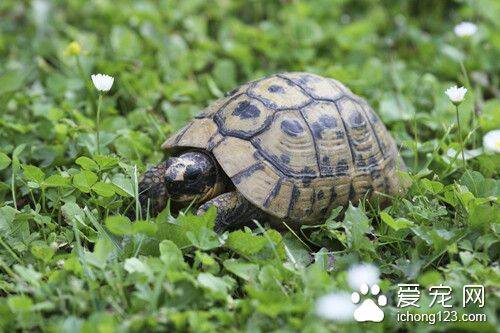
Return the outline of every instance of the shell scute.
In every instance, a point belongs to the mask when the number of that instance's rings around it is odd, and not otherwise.
[[[299,87],[292,84],[288,81],[278,76],[273,76],[257,81],[249,86],[248,95],[253,98],[257,99],[263,103],[268,108],[275,110],[298,109],[311,102],[313,100]]]
[[[227,135],[242,138],[250,138],[262,130],[271,123],[274,111],[266,107],[258,100],[250,98],[244,94],[242,94],[232,99],[221,108],[215,115],[215,120],[223,133]]]
[[[269,128],[257,136],[251,139],[252,143],[263,156],[285,175],[293,175],[297,177],[305,176],[308,177],[314,177],[319,175],[314,144],[307,124],[298,111],[278,112]]]
[[[320,76],[314,74],[299,72],[295,72],[291,73],[287,73],[280,75],[282,77],[291,81],[302,88],[307,94],[317,100],[325,100],[334,101],[340,98],[346,94],[350,94],[350,90],[338,81],[331,79],[326,79]]]
[[[312,132],[314,137],[321,175],[325,177],[333,176],[337,176],[337,165],[342,159],[342,168],[339,169],[345,175],[352,166],[352,162],[350,165],[345,162],[345,156],[350,156],[349,144],[345,133],[345,129],[343,125],[343,121],[335,103],[324,101],[320,101],[303,108],[302,113],[307,122],[311,125]]]
[[[220,140],[222,138],[219,134],[218,127],[212,119],[208,118],[204,118],[202,119],[196,119],[184,127],[175,135],[171,137],[161,145],[163,149],[173,149],[177,147],[191,147],[203,149],[207,149],[208,143]]]

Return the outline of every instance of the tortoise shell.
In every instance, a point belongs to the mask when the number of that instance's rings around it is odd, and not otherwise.
[[[303,223],[312,223],[323,217],[336,207],[357,200],[368,193],[379,192],[394,195],[399,189],[395,166],[400,160],[395,143],[383,124],[368,104],[338,81],[307,73],[289,72],[274,75],[240,86],[212,104],[187,125],[167,140],[161,147],[168,150],[191,147],[210,151],[239,192],[256,206],[275,217]]]

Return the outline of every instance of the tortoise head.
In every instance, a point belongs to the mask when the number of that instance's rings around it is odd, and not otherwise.
[[[144,175],[139,185],[140,201],[143,209],[149,206],[154,215],[160,212],[166,205],[168,199],[186,205],[192,202],[204,202],[214,197],[222,192],[223,186],[219,171],[218,166],[211,156],[201,151],[189,151],[171,158],[148,170]]]

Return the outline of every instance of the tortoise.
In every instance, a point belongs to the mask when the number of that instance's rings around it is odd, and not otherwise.
[[[187,206],[193,202],[201,205],[196,214],[204,213],[214,204],[217,208],[215,230],[219,232],[240,227],[252,221],[265,219],[276,228],[283,220],[296,227],[301,225],[321,222],[335,207],[344,206],[349,202],[356,202],[363,197],[384,197],[397,194],[401,188],[397,175],[397,168],[404,168],[404,164],[399,156],[395,142],[377,115],[363,99],[355,95],[339,81],[304,72],[286,72],[272,75],[240,86],[206,108],[189,123],[163,143],[162,147],[172,156],[146,172],[139,185],[141,205],[155,215],[165,207],[168,199],[178,204]]]

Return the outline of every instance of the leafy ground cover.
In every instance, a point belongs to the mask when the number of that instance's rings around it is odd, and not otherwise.
[[[482,151],[482,137],[486,132],[500,128],[499,74],[500,66],[500,3],[493,0],[463,1],[354,1],[342,0],[284,1],[186,1],[106,0],[28,1],[2,0],[0,10],[0,331],[107,332],[122,331],[261,332],[398,331],[494,331],[498,328],[499,278],[498,198],[500,154]],[[284,70],[304,70],[336,78],[369,101],[396,138],[410,171],[402,176],[412,184],[407,194],[383,209],[364,202],[328,219],[324,224],[304,230],[306,242],[293,233],[280,233],[264,226],[217,235],[212,231],[214,211],[198,218],[187,212],[175,218],[166,211],[157,218],[133,223],[125,216],[137,205],[137,182],[143,170],[165,158],[159,148],[162,141],[208,104],[239,83]],[[364,324],[321,318],[316,301],[328,293],[352,292],[348,271],[355,263],[370,263],[380,271],[380,287],[389,300],[382,323]],[[485,313],[488,320],[480,322],[401,323],[396,320],[398,283],[419,283],[422,289],[422,306],[412,312],[438,312],[440,307],[429,308],[428,287],[442,284],[454,288],[453,309],[462,313]],[[112,90],[103,96],[99,150],[95,133],[98,95],[90,79],[91,73],[105,73],[116,77]],[[481,284],[486,288],[485,306],[463,308],[461,291],[464,284]],[[455,83],[469,89],[459,108],[462,134],[457,131],[455,109],[443,92]],[[453,32],[454,25],[465,20],[476,22],[478,29],[471,37],[460,38]],[[465,139],[468,159],[464,166],[460,154],[460,136]]]

